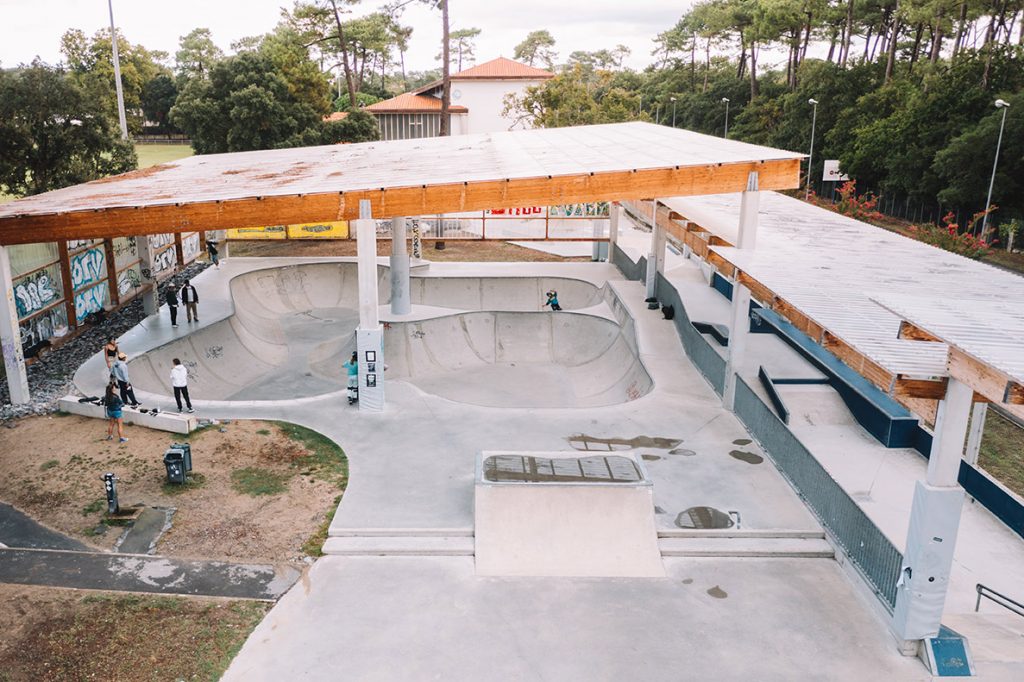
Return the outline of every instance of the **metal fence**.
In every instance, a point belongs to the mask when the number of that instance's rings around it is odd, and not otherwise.
[[[902,555],[856,503],[831,476],[814,456],[746,383],[738,376],[734,408],[736,415],[772,458],[778,468],[848,556],[851,562],[890,610],[895,606],[896,585],[902,562]]]
[[[709,340],[694,327],[677,291],[660,272],[657,276],[657,296],[662,305],[672,305],[675,314],[673,320],[688,357],[709,382],[719,395],[723,394],[726,374],[726,360],[718,353]]]

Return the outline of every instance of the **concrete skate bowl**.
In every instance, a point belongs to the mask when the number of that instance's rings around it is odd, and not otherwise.
[[[234,315],[145,353],[129,362],[133,385],[146,392],[167,395],[172,358],[178,358],[188,367],[190,392],[194,398],[210,400],[278,400],[316,396],[344,389],[345,379],[341,365],[355,348],[354,332],[358,324],[358,278],[355,262],[322,262],[256,270],[234,277],[229,284]],[[541,310],[547,289],[557,289],[564,309],[581,308],[601,303],[602,291],[588,282],[565,278],[465,277],[461,278],[413,277],[410,292],[413,303],[473,311],[488,306],[501,310]],[[390,293],[388,268],[378,267],[379,303],[387,303]],[[188,327],[183,310],[179,309],[179,327]]]
[[[652,390],[652,381],[639,358],[631,322],[626,329],[606,318],[580,313],[472,312],[407,323],[392,323],[385,333],[389,380],[405,380],[424,391],[453,401],[491,407],[558,408],[610,406],[638,398]]]

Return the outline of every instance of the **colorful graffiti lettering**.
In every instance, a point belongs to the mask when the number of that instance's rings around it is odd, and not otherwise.
[[[101,284],[75,294],[75,309],[77,322],[81,322],[91,313],[100,311],[105,307],[108,301],[108,289],[106,284]]]
[[[44,270],[38,272],[23,279],[13,287],[18,317],[23,318],[42,309],[56,300],[58,296],[48,273]]]
[[[124,296],[134,289],[141,287],[142,283],[140,271],[137,268],[133,267],[118,273],[117,282],[117,287],[119,296]]]
[[[151,274],[154,276],[159,273],[174,267],[176,263],[176,254],[174,248],[167,248],[158,253],[154,253],[151,262]]]
[[[148,239],[151,249],[157,249],[174,243],[174,236],[172,232],[163,234],[150,235]]]
[[[104,250],[100,248],[93,248],[71,257],[71,273],[73,288],[78,289],[106,278],[106,260]]]
[[[68,240],[67,247],[69,252],[88,247],[92,245],[95,240]]]
[[[52,337],[62,335],[67,332],[66,312],[62,305],[22,323],[19,327],[20,335],[23,348],[28,348]]]

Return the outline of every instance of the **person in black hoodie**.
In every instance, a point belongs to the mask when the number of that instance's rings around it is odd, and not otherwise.
[[[188,322],[199,321],[197,309],[198,295],[196,290],[187,279],[181,289],[180,296],[181,303],[185,306]]]
[[[177,315],[179,303],[175,287],[169,285],[165,291],[165,299],[169,309],[172,327],[177,327]]]

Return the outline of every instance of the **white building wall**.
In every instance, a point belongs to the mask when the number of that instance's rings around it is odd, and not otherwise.
[[[512,117],[506,118],[502,115],[505,97],[512,92],[520,96],[527,87],[542,84],[542,80],[453,80],[452,85],[452,104],[468,107],[469,112],[462,130],[453,125],[453,132],[464,134],[505,131],[511,129],[516,120]],[[519,128],[525,127],[520,123]]]

